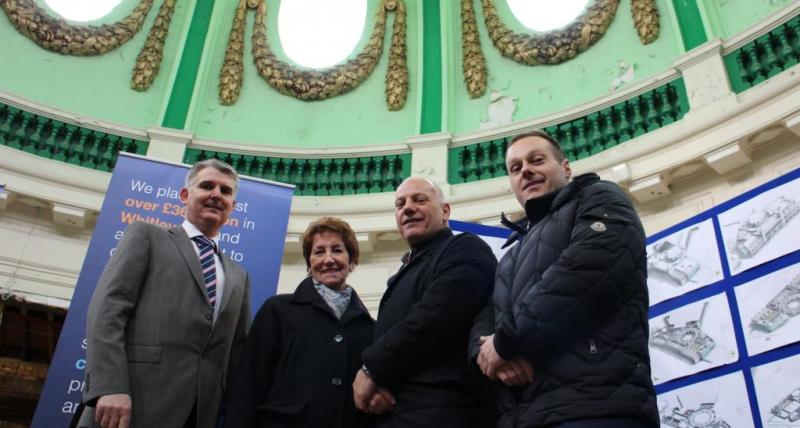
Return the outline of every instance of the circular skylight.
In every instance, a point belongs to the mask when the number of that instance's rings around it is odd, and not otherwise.
[[[100,19],[110,13],[123,0],[45,0],[46,5],[63,18],[71,21],[84,22]]]
[[[584,11],[591,0],[507,0],[508,5],[517,20],[527,28],[539,32],[546,32],[561,28],[566,26],[577,18]]]
[[[280,40],[284,53],[297,64],[305,67],[317,69],[330,67],[346,59],[360,40],[365,26],[367,7],[367,0],[281,0],[278,18],[278,29]]]

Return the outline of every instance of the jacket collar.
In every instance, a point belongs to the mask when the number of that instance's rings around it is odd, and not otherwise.
[[[577,192],[599,180],[599,176],[594,173],[587,173],[576,177],[572,181],[562,188],[549,193],[540,197],[531,199],[526,202],[524,207],[526,216],[516,222],[510,221],[504,214],[501,214],[501,223],[513,231],[512,233],[504,244],[503,248],[507,247],[517,240],[524,236],[531,225],[536,224],[551,212],[561,207],[568,201],[572,199]]]
[[[403,263],[404,267],[409,265],[412,261],[417,260],[420,255],[428,252],[436,248],[441,240],[446,237],[454,235],[449,227],[445,227],[424,239],[416,245],[412,247],[411,251],[403,255],[401,259]]]
[[[309,304],[316,308],[325,312],[335,319],[335,315],[323,298],[319,294],[314,287],[313,278],[307,277],[297,287],[290,300],[293,304]],[[348,307],[342,315],[341,320],[342,324],[345,324],[351,320],[365,315],[369,317],[369,312],[363,304],[355,289],[353,289]]]
[[[403,264],[398,271],[387,280],[387,286],[390,291],[399,280],[408,270],[409,266],[422,259],[425,254],[435,251],[438,246],[449,237],[454,235],[450,227],[446,227],[426,238],[413,247],[411,251],[403,255],[401,259]],[[390,295],[388,289],[381,301]]]

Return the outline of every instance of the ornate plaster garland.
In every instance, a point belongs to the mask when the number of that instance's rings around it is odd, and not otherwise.
[[[130,40],[140,30],[154,0],[142,0],[130,14],[118,22],[96,26],[83,26],[73,25],[64,20],[52,17],[32,0],[0,0],[0,4],[8,17],[18,31],[43,48],[48,50],[66,55],[81,56],[94,56],[106,53],[120,46]]]
[[[462,0],[461,5],[462,31],[462,48],[463,56],[462,67],[467,90],[471,98],[477,98],[481,96],[485,93],[487,82],[487,68],[485,58],[482,51],[480,41],[473,5],[473,0]]]
[[[168,33],[173,13],[175,8],[176,0],[164,0],[155,21],[135,62],[131,84],[132,89],[139,91],[144,91],[149,88],[158,74],[162,60],[164,46]]]
[[[654,0],[631,0],[631,7],[634,24],[640,39],[643,44],[648,44],[654,41],[658,38],[660,30],[658,10]]]
[[[406,101],[408,88],[408,71],[406,61],[406,12],[403,0],[383,0],[376,16],[375,24],[368,42],[363,51],[343,64],[323,70],[310,70],[292,66],[278,59],[270,49],[266,35],[266,0],[241,0],[237,9],[220,76],[219,93],[221,105],[230,105],[235,103],[241,90],[243,71],[244,37],[247,8],[257,9],[252,38],[254,61],[259,74],[268,84],[281,93],[306,101],[325,100],[351,91],[363,82],[377,66],[383,51],[383,41],[386,29],[387,13],[394,12],[394,20],[385,85],[386,102],[389,110],[394,111],[402,109]]]
[[[52,17],[32,0],[0,0],[0,5],[16,29],[42,48],[65,55],[78,56],[95,56],[102,55],[123,45],[139,32],[153,4],[153,0],[141,0],[131,13],[121,20],[114,23],[96,26],[92,25],[73,25],[62,19]],[[151,85],[159,70],[165,41],[174,9],[176,0],[164,0],[155,22],[135,63],[131,85],[134,90],[144,91]]]
[[[515,33],[502,22],[496,11],[494,0],[481,0],[485,24],[492,42],[502,55],[524,65],[558,64],[573,58],[590,47],[601,38],[610,25],[615,15],[620,0],[597,0],[581,15],[564,29],[533,35]],[[464,77],[468,92],[472,98],[480,97],[485,92],[487,71],[480,44],[473,7],[473,0],[461,0],[462,18],[462,44]],[[659,14],[654,0],[631,0],[634,25],[642,43],[647,44],[657,39],[659,32]]]

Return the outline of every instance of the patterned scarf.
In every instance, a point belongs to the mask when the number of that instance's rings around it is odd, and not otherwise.
[[[342,291],[335,290],[320,283],[314,282],[314,286],[317,292],[326,302],[338,319],[341,319],[342,315],[349,305],[352,292],[352,288],[348,286]]]

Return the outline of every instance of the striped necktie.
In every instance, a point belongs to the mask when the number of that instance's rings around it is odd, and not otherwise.
[[[196,243],[200,253],[199,257],[203,276],[210,305],[213,311],[215,306],[216,296],[216,283],[217,285],[215,256],[216,248],[215,243],[211,240],[203,236],[196,236],[191,239]]]

